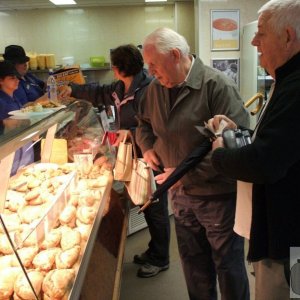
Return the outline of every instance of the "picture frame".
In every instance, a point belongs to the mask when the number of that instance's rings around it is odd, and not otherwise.
[[[233,9],[231,10],[211,10],[211,51],[234,51],[240,49],[240,13],[239,9]]]
[[[238,88],[239,88],[240,82],[240,59],[238,58],[215,58],[211,60],[211,66],[216,69],[217,69],[223,73],[235,82]]]

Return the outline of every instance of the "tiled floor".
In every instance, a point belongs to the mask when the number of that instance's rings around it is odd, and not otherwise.
[[[179,258],[175,233],[173,217],[171,217],[171,235],[170,258],[170,266],[169,270],[160,273],[154,277],[145,279],[136,277],[136,273],[139,266],[132,263],[133,256],[142,252],[146,249],[147,244],[149,240],[149,233],[147,229],[144,229],[128,237],[126,243],[123,269],[121,287],[121,291],[120,300],[140,300],[138,299],[147,300],[188,300],[188,296]],[[251,266],[246,262],[246,268],[247,266],[250,285],[251,300],[254,300],[254,278],[250,273],[252,270]]]

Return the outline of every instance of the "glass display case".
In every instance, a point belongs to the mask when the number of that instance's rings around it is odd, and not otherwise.
[[[44,113],[34,112],[14,115],[10,118],[3,120],[0,125],[0,258],[0,294],[8,297],[21,297],[27,293],[35,299],[80,299],[81,295],[89,294],[90,299],[96,299],[96,293],[104,299],[109,299],[113,294],[118,295],[118,286],[115,282],[120,282],[122,260],[127,227],[127,202],[119,199],[124,197],[114,191],[112,171],[113,159],[108,146],[101,143],[104,133],[99,119],[90,103],[83,100],[77,100],[69,104]],[[31,149],[36,148],[35,160],[32,164],[20,168],[16,174],[11,176],[10,171],[14,163],[15,151],[31,142]],[[84,290],[92,281],[89,274],[96,272],[98,280],[110,273],[110,282],[107,282],[105,289],[100,288]],[[77,164],[76,159],[77,155],[92,158],[92,165]],[[91,260],[105,255],[111,258],[100,262],[100,266]],[[118,221],[111,222],[117,215]]]

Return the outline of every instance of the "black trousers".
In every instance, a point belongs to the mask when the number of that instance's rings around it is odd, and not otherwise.
[[[175,220],[175,226],[177,237],[179,250],[190,300],[217,300],[216,283],[217,276],[222,300],[249,300],[249,286],[248,279],[244,262],[244,242],[243,238],[234,233],[233,229],[235,212],[236,194],[225,194],[222,200],[219,196],[209,196],[209,200],[201,200],[199,197],[186,195],[180,190],[170,192],[171,199]]]
[[[148,248],[146,252],[150,258],[150,263],[156,266],[163,266],[169,263],[169,256],[170,234],[170,225],[168,209],[168,198],[167,193],[164,193],[162,197],[160,197],[159,201],[150,205],[144,212],[145,219],[147,223],[151,238],[148,244]]]

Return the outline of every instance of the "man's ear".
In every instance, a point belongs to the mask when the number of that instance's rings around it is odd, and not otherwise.
[[[172,57],[173,57],[176,63],[179,62],[181,56],[181,52],[176,48],[175,48],[171,50]]]
[[[290,27],[287,27],[285,31],[286,33],[286,48],[287,48],[291,47],[296,40],[296,33],[295,29],[289,26]]]

